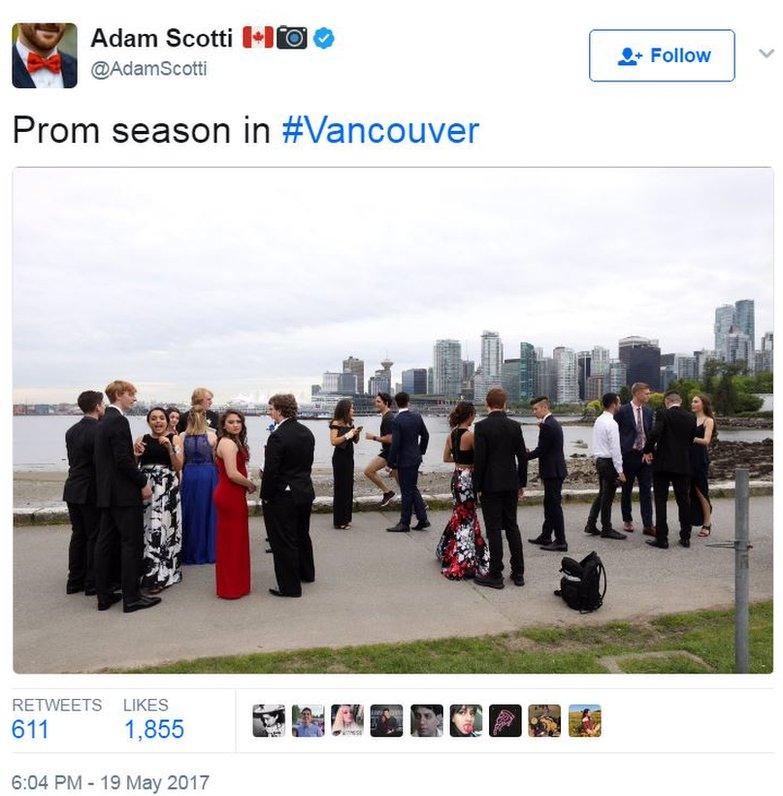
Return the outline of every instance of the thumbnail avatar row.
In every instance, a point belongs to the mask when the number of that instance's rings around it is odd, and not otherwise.
[[[441,704],[414,704],[406,711],[401,704],[370,705],[369,717],[361,704],[333,704],[328,714],[322,704],[292,705],[290,713],[290,733],[293,737],[362,736],[366,725],[370,736],[377,738],[398,738],[406,734],[415,737],[478,737],[485,734],[491,737],[519,737],[523,734],[525,715],[522,706],[510,704],[490,705],[487,714],[480,704],[452,704],[446,712]],[[252,723],[253,737],[284,737],[287,733],[287,709],[285,705],[271,704],[253,705]],[[527,735],[531,737],[560,737],[562,729],[561,707],[557,705],[528,705],[526,719]],[[596,704],[575,704],[569,706],[567,728],[569,737],[600,737],[602,724],[601,707]]]

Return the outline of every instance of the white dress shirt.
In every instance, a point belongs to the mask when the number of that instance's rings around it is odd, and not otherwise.
[[[619,426],[614,420],[614,416],[610,411],[605,411],[595,420],[592,443],[593,455],[597,458],[611,458],[618,475],[623,473],[622,456],[620,445]]]
[[[56,74],[46,68],[42,68],[31,74],[30,77],[36,88],[64,88],[64,83],[62,74],[62,70]],[[17,39],[16,44],[16,49],[20,56],[25,67],[27,66],[28,54],[32,51]],[[45,57],[49,57],[58,51],[56,47]]]

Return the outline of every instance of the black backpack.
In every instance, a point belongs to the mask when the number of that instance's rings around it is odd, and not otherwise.
[[[566,556],[561,561],[561,571],[563,575],[560,582],[560,589],[553,592],[557,596],[561,596],[569,607],[582,613],[586,613],[594,611],[601,607],[607,587],[607,581],[605,569],[599,555],[594,551],[579,562]]]

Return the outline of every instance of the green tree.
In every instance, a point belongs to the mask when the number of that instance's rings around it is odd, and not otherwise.
[[[657,412],[664,407],[664,394],[660,392],[653,392],[650,396],[649,405],[653,412]]]
[[[626,404],[630,402],[632,395],[629,387],[624,385],[620,389],[618,394],[620,398],[621,404]]]
[[[684,406],[689,407],[692,399],[695,394],[704,391],[702,383],[696,380],[686,379],[678,379],[670,384],[669,389],[677,392],[682,397]]]

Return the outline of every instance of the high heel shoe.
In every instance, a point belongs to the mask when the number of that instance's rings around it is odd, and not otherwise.
[[[698,537],[702,538],[706,538],[710,536],[711,530],[711,524],[707,525],[703,525],[701,529],[698,534]]]

